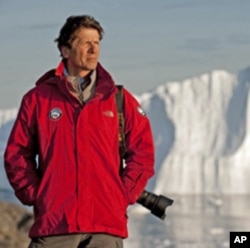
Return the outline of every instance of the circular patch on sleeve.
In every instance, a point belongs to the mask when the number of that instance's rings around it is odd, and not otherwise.
[[[146,113],[140,105],[139,107],[138,105],[137,110],[141,115],[146,116]]]

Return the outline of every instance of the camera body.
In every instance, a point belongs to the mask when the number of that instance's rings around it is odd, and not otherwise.
[[[152,214],[158,217],[163,220],[165,219],[166,215],[165,211],[168,206],[172,205],[174,201],[166,196],[160,195],[159,196],[148,191],[144,190],[141,195],[137,201],[137,202],[149,210],[150,210]]]

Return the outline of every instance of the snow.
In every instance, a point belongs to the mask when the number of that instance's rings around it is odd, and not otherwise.
[[[2,154],[5,148],[9,133],[12,126],[15,118],[17,114],[17,109],[15,108],[11,109],[3,110],[1,111],[0,109],[0,155]]]

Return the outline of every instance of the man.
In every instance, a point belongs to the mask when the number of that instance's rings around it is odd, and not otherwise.
[[[6,173],[16,195],[22,203],[34,207],[34,223],[28,235],[32,238],[29,248],[71,248],[84,247],[119,248],[123,245],[122,239],[127,237],[127,220],[126,209],[138,199],[148,180],[153,175],[154,153],[154,148],[149,120],[134,97],[124,88],[124,96],[125,132],[126,152],[125,167],[121,173],[120,167],[119,146],[118,138],[119,134],[118,116],[116,108],[115,95],[118,90],[111,76],[99,63],[100,41],[103,36],[103,28],[92,16],[70,16],[60,31],[59,36],[56,40],[62,59],[58,67],[45,73],[36,83],[36,87],[30,90],[23,98],[16,121],[9,138],[4,157]]]

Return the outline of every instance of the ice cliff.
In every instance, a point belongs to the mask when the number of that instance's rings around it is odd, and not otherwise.
[[[179,82],[169,82],[156,88],[151,92],[145,93],[138,97],[147,112],[152,124],[156,149],[156,166],[157,174],[155,178],[149,182],[149,187],[157,192],[184,193],[196,194],[205,193],[213,194],[242,193],[249,193],[250,181],[250,151],[250,96],[249,92],[250,80],[250,67],[234,75],[222,70],[213,71],[213,72]]]

